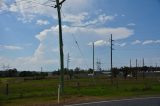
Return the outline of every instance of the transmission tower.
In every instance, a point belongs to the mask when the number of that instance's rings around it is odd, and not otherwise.
[[[101,61],[97,59],[96,66],[97,64],[97,71],[101,71]]]

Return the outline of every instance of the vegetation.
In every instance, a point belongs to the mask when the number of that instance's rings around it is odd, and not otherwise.
[[[104,99],[124,98],[142,96],[151,96],[160,95],[160,81],[159,77],[155,78],[148,77],[144,79],[139,77],[138,77],[137,81],[135,78],[126,78],[126,79],[119,77],[113,79],[113,85],[111,82],[110,78],[103,74],[92,77],[80,78],[79,73],[74,75],[73,79],[69,80],[68,76],[65,76],[65,93],[61,99],[64,103],[72,99],[79,98],[83,99],[84,98],[90,98],[94,97]],[[56,75],[50,78],[38,79],[32,79],[25,80],[25,77],[2,78],[0,78],[0,105],[9,106],[16,106],[17,104],[22,105],[26,104],[30,105],[37,104],[52,104],[56,103],[57,99],[57,90],[59,82],[59,77]],[[7,91],[6,86],[8,83],[8,94],[5,92]]]

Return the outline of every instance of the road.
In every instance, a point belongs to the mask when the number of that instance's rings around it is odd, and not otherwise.
[[[128,99],[118,100],[104,101],[97,102],[85,103],[80,104],[66,105],[67,106],[160,106],[160,97],[150,97],[146,98],[140,98]]]

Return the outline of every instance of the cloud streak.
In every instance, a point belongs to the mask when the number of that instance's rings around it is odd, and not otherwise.
[[[0,49],[11,50],[20,50],[25,49],[23,47],[10,45],[0,45]]]
[[[140,44],[145,45],[156,44],[160,44],[160,40],[146,40],[144,41],[136,40],[134,41],[130,44],[135,45]]]
[[[160,40],[147,40],[142,43],[143,45],[156,44],[160,44]]]
[[[45,20],[38,20],[37,19],[36,24],[41,26],[42,25],[48,25],[49,23],[49,21]]]
[[[131,43],[133,45],[140,44],[142,42],[140,40],[136,40]]]

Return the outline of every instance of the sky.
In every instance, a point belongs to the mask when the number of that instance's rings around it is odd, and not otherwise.
[[[92,68],[92,43],[95,42],[95,67],[97,61],[100,61],[102,69],[110,69],[110,39],[111,33],[113,36],[113,49],[113,66],[116,67],[129,66],[130,58],[132,62],[132,66],[135,66],[136,58],[138,61],[138,66],[142,66],[142,59],[144,58],[146,66],[160,66],[160,4],[160,0],[66,0],[63,4],[61,8],[62,23],[64,51],[64,64],[66,68],[67,56],[69,52],[70,58],[69,68],[73,69],[77,67],[84,69]],[[0,70],[7,68],[3,66],[8,66],[11,68],[16,68],[20,71],[40,71],[42,66],[44,71],[53,71],[59,69],[60,65],[59,48],[58,21],[56,8],[54,8],[55,4],[52,0],[0,0]]]

